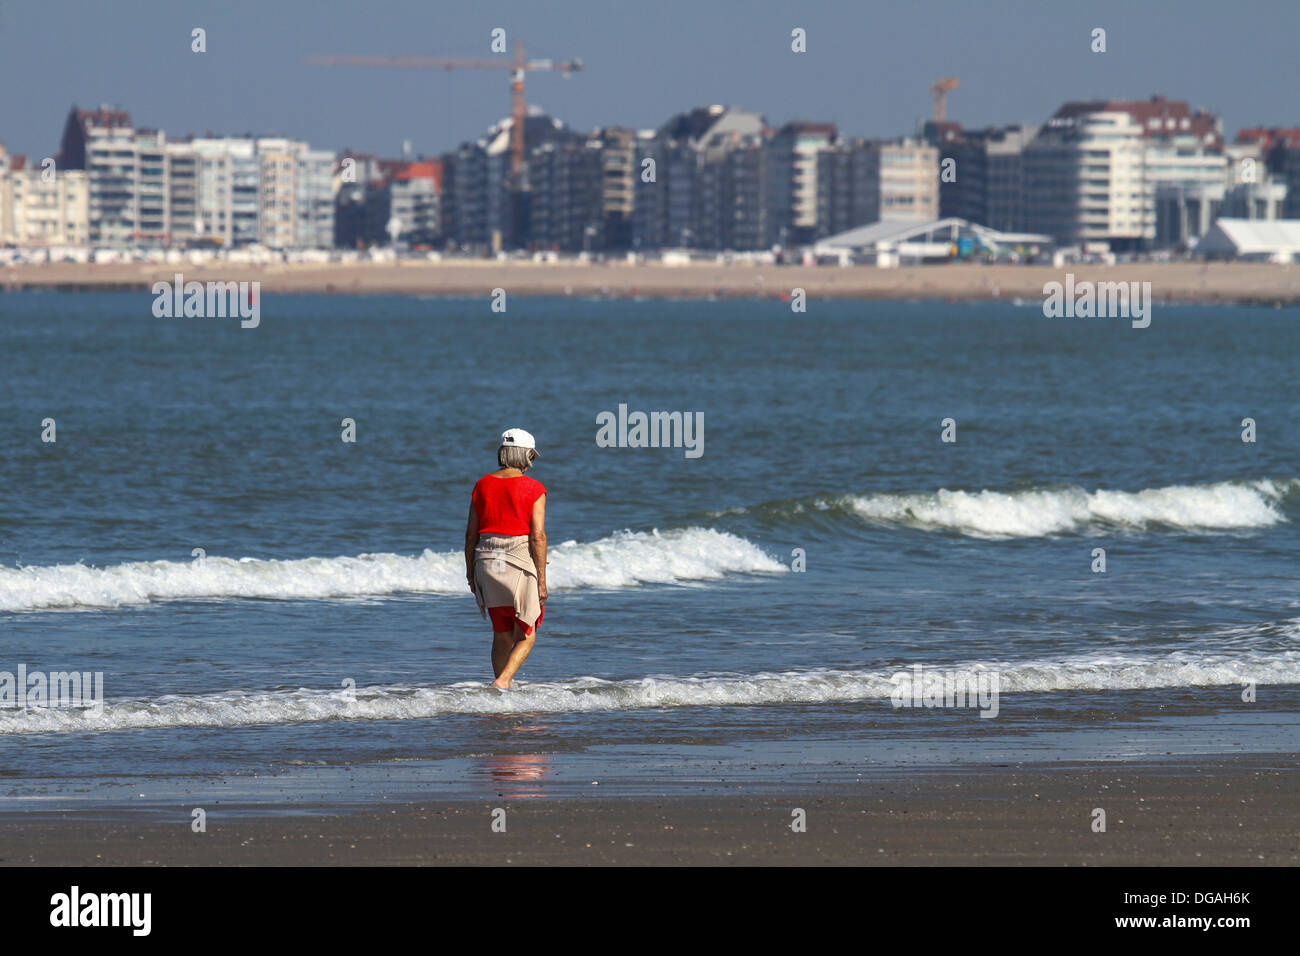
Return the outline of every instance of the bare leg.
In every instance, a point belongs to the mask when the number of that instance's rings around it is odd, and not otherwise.
[[[505,668],[514,645],[515,635],[513,631],[493,632],[493,642],[491,654],[494,677],[499,677]]]
[[[510,689],[515,675],[529,655],[535,642],[535,629],[533,635],[526,635],[522,625],[516,623],[515,629],[513,633],[514,644],[504,667],[495,680],[493,686],[503,689]]]

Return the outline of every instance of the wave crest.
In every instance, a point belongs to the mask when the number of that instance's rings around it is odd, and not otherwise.
[[[0,610],[9,611],[114,607],[147,604],[158,600],[251,599],[329,599],[382,596],[403,593],[466,593],[463,555],[458,552],[435,553],[426,549],[421,555],[371,554],[349,557],[272,560],[207,556],[201,563],[164,561],[133,562],[102,568],[77,565],[14,568],[0,567]],[[566,542],[549,549],[548,584],[549,588],[616,588],[718,579],[731,574],[786,571],[785,567],[746,539],[712,529],[690,528],[662,532],[621,532],[591,543]]]
[[[315,689],[161,697],[107,703],[99,716],[70,709],[0,710],[0,735],[186,727],[224,727],[337,720],[423,720],[451,714],[552,713],[700,706],[734,706],[798,703],[845,703],[888,700],[896,685],[891,678],[910,669],[898,668],[856,671],[842,670],[683,677],[651,677],[615,681],[584,677],[564,681],[525,683],[505,694],[476,681],[426,687],[396,685],[359,688],[354,692]],[[1300,684],[1300,653],[1287,651],[1274,656],[1250,655],[1205,657],[1176,654],[1148,659],[1119,657],[981,665],[962,664],[927,667],[929,671],[996,671],[1000,694],[1233,686],[1247,680],[1262,684]]]
[[[871,523],[899,525],[931,531],[951,531],[974,537],[1018,538],[1073,534],[1094,535],[1119,531],[1221,532],[1265,528],[1288,520],[1281,507],[1285,497],[1300,490],[1300,479],[1284,481],[1261,480],[1200,485],[1175,485],[1132,492],[1102,489],[1090,492],[1076,486],[974,491],[940,489],[934,492],[823,496],[807,501],[765,506],[776,518],[791,518],[811,510],[844,513]]]

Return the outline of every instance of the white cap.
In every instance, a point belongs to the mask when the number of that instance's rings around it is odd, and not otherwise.
[[[531,433],[519,428],[511,428],[502,433],[501,440],[501,446],[520,447],[533,450],[539,458],[540,454],[536,452],[536,445],[534,437]]]

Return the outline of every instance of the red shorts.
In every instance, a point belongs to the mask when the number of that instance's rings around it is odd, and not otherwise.
[[[517,624],[523,629],[525,634],[531,635],[534,630],[516,617],[514,606],[498,606],[488,608],[488,610],[494,633],[511,632]],[[545,614],[545,606],[542,605],[540,614],[535,625],[540,626]]]

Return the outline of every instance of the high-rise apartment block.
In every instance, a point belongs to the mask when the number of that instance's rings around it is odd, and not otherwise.
[[[1026,224],[1030,231],[1051,235],[1062,243],[1107,242],[1112,248],[1134,250],[1156,244],[1171,245],[1202,234],[1213,221],[1222,202],[1226,165],[1220,121],[1206,112],[1190,110],[1187,103],[1156,96],[1148,100],[1072,102],[1060,107],[1024,149]],[[1157,198],[1165,198],[1167,214],[1157,217]]]
[[[209,137],[169,141],[162,131],[137,129],[125,111],[105,106],[92,110],[73,108],[65,123],[59,162],[64,169],[85,171],[88,185],[89,243],[109,247],[180,245],[201,242],[230,247],[259,243],[275,249],[319,248],[333,245],[334,192],[333,188],[334,154],[285,138]]]

